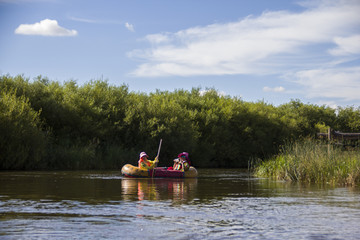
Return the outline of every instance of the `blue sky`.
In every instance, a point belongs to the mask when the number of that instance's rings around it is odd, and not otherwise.
[[[23,75],[31,79],[41,75],[56,81],[76,80],[79,85],[94,79],[106,79],[112,85],[127,84],[131,91],[150,93],[157,89],[172,91],[176,89],[190,90],[194,87],[199,87],[204,90],[214,88],[221,94],[240,97],[245,101],[263,101],[276,105],[286,103],[293,99],[299,99],[305,103],[333,106],[360,106],[360,0],[313,0],[309,1],[273,0],[170,0],[102,0],[0,0],[0,74]]]

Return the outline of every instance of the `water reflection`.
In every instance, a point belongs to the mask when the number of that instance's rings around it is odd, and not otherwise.
[[[141,201],[146,200],[171,200],[176,203],[181,203],[188,202],[194,199],[195,197],[197,185],[197,179],[128,179],[124,178],[122,181],[122,194],[124,200],[137,200]]]
[[[360,233],[358,220],[360,216],[360,187],[353,188],[324,185],[292,183],[255,178],[249,175],[246,171],[237,169],[200,169],[198,179],[128,179],[122,178],[119,171],[109,172],[0,172],[0,238],[19,239],[55,238],[60,239],[219,239],[358,239]]]

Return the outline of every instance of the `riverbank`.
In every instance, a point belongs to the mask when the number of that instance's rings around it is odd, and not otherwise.
[[[255,176],[260,177],[264,177],[275,178],[281,180],[305,182],[318,183],[326,183],[337,184],[354,185],[360,183],[360,150],[345,151],[337,147],[336,147],[312,140],[304,140],[306,141],[293,143],[285,145],[280,153],[272,158],[259,164],[259,165],[255,167]]]

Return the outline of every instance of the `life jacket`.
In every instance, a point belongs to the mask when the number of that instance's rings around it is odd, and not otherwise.
[[[184,163],[176,163],[174,167],[174,170],[181,170],[182,168],[183,165],[184,167],[184,171],[187,171],[190,167],[189,163],[186,161],[182,162]]]
[[[149,161],[145,161],[141,158],[138,162],[138,167],[143,169],[147,169],[151,167],[152,165],[152,163],[148,160]]]

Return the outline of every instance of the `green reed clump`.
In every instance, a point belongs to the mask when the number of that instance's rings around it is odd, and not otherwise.
[[[261,177],[272,177],[283,180],[323,183],[330,183],[353,184],[360,183],[360,150],[346,151],[342,150],[342,149],[313,140],[304,140],[304,141],[286,144],[282,149],[278,155],[268,160],[263,162],[255,168],[255,175]]]

